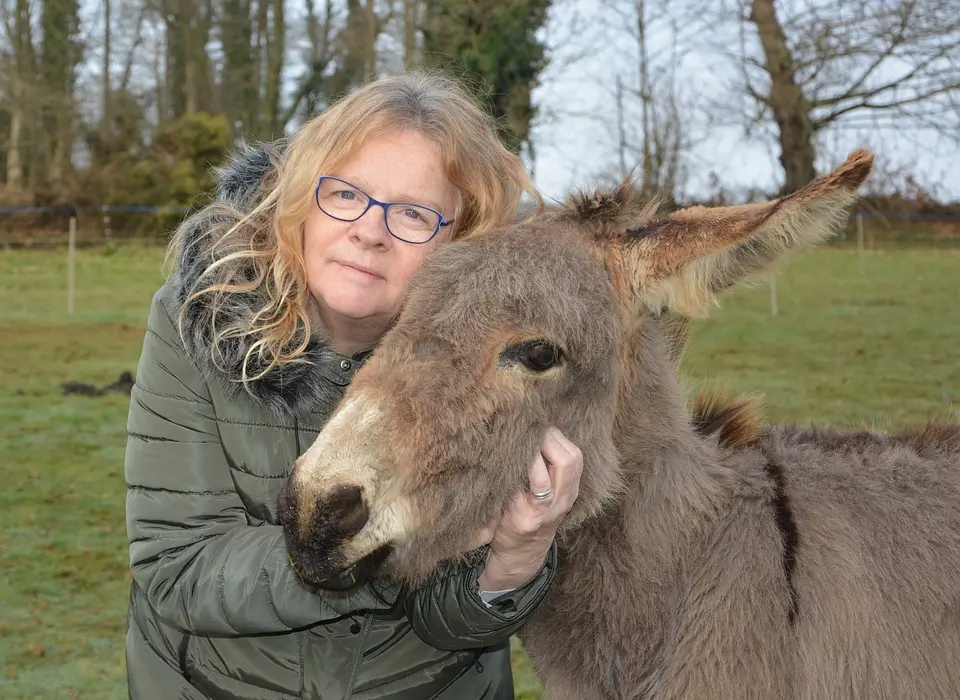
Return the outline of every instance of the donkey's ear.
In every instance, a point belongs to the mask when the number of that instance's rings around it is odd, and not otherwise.
[[[870,173],[874,158],[872,152],[860,149],[852,152],[841,166],[790,195],[765,203],[713,208],[698,206],[677,211],[667,218],[638,230],[632,230],[620,239],[621,255],[634,291],[647,308],[672,311],[687,316],[704,315],[721,292],[750,276],[763,271],[789,251],[813,246],[831,235],[845,220],[850,207],[856,201],[856,191]]]

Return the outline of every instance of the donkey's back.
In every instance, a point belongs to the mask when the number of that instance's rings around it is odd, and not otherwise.
[[[762,431],[756,445],[778,483],[778,510],[795,601],[792,636],[794,681],[799,698],[960,698],[960,425],[934,425],[902,434],[781,427]]]

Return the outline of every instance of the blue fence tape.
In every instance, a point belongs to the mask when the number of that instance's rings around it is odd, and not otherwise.
[[[193,207],[171,206],[122,205],[83,206],[58,205],[54,206],[28,206],[0,207],[0,214],[43,213],[61,213],[66,214],[95,213],[99,214],[120,213],[181,213],[190,211]]]

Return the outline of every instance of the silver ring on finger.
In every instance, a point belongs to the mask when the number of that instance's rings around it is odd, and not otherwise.
[[[551,488],[546,491],[541,493],[533,493],[531,494],[534,500],[541,501],[549,499],[553,496],[553,492]]]

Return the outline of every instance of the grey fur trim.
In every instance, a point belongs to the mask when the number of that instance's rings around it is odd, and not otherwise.
[[[244,357],[257,337],[233,338],[220,342],[217,362],[211,355],[213,327],[250,319],[266,300],[260,292],[230,295],[226,305],[214,311],[207,296],[189,303],[183,317],[183,333],[187,351],[209,380],[217,380],[231,395],[248,394],[280,416],[301,415],[311,411],[327,411],[335,398],[321,372],[323,360],[336,353],[316,333],[310,338],[303,362],[274,368],[258,379],[242,383]],[[283,141],[250,145],[243,145],[218,172],[218,185],[214,199],[245,212],[250,210],[258,201],[260,184],[273,168],[285,145]],[[179,308],[199,282],[204,271],[214,259],[211,249],[212,240],[205,236],[219,215],[208,207],[192,215],[180,225],[184,234],[184,244],[170,281]],[[248,375],[257,375],[267,364],[253,353],[248,364]],[[230,274],[233,279],[250,278],[251,268],[238,265]]]

